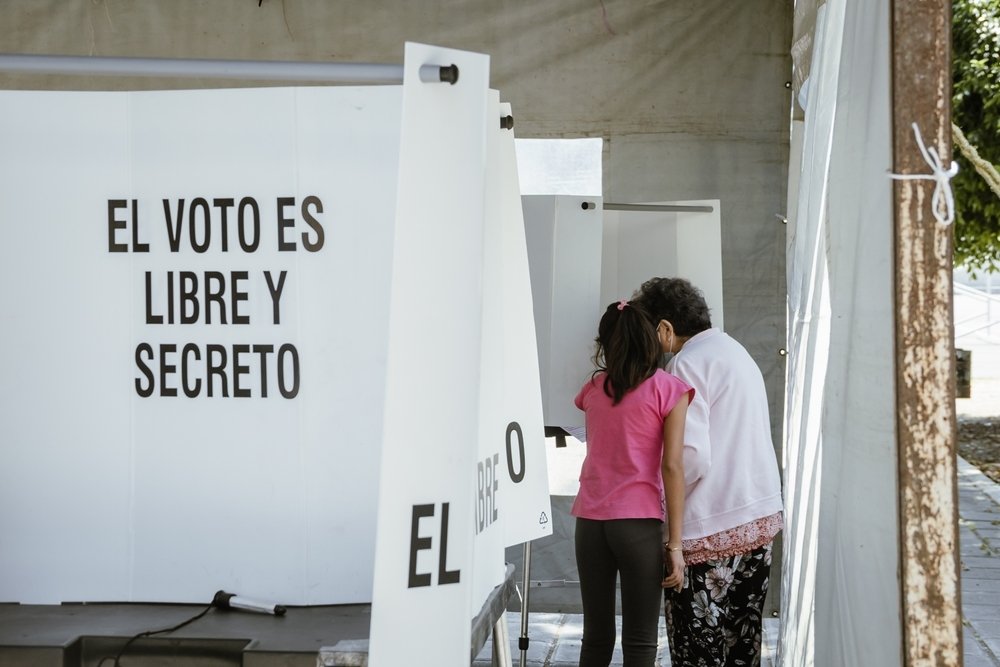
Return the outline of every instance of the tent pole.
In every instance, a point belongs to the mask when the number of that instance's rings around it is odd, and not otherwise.
[[[896,389],[899,490],[901,601],[903,635],[902,658],[906,667],[961,664],[963,652],[959,568],[956,456],[955,367],[952,272],[953,230],[932,215],[933,180],[896,180],[894,190],[895,385]],[[892,4],[893,166],[894,174],[928,174],[931,170],[920,153],[911,124],[916,124],[927,147],[935,147],[947,165],[952,154],[950,120],[951,74],[950,52],[951,0],[894,0]]]
[[[403,79],[403,66],[389,64],[282,61],[225,60],[83,56],[0,54],[0,72],[34,74],[199,78],[327,82],[334,83],[371,83],[400,84]],[[446,80],[442,71],[442,81]]]
[[[707,205],[652,204],[637,204],[604,202],[601,207],[605,210],[641,212],[713,212],[714,207]],[[581,205],[582,209],[587,210],[596,208],[596,202],[588,201],[584,201]]]
[[[530,541],[526,541],[523,545],[523,560],[521,608],[521,624],[519,640],[519,650],[520,654],[519,663],[519,667],[526,667],[526,656],[529,643],[528,632],[528,614],[530,583],[530,567],[531,545]]]
[[[708,205],[689,205],[667,204],[639,204],[619,203],[603,202],[603,210],[645,212],[713,212],[714,208]]]

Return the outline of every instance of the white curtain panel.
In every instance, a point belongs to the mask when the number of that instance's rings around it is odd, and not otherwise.
[[[901,665],[901,647],[894,391],[893,306],[891,164],[890,29],[888,0],[830,0],[818,9],[804,121],[795,125],[790,172],[788,270],[789,363],[787,376],[785,466],[787,521],[785,543],[779,664],[785,666],[872,664]]]

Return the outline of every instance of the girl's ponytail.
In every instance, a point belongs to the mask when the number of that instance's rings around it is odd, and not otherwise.
[[[657,368],[661,353],[654,328],[646,312],[635,303],[623,300],[609,304],[600,321],[594,360],[598,372],[602,371],[606,373],[603,387],[606,394],[613,399],[613,404],[618,404],[626,393],[650,377]]]

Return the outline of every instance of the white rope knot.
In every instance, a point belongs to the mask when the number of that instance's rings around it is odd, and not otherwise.
[[[932,170],[932,174],[889,174],[890,178],[898,180],[934,180],[936,184],[931,200],[933,214],[939,223],[945,226],[951,225],[954,220],[954,199],[952,190],[950,186],[950,179],[958,173],[958,164],[952,160],[949,168],[945,169],[937,152],[934,147],[926,148],[916,123],[911,124],[917,144],[923,158]]]

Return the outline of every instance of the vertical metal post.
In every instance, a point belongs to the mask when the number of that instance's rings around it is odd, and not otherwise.
[[[530,585],[530,565],[531,547],[529,542],[524,542],[523,549],[522,595],[521,602],[521,629],[519,639],[519,650],[520,654],[519,663],[519,667],[526,667],[526,658],[529,640],[528,637],[528,608]]]
[[[952,229],[937,222],[932,213],[933,180],[896,181],[894,189],[895,257],[896,389],[903,639],[903,662],[907,667],[957,665],[962,661],[961,609],[958,562],[955,385],[952,269]],[[951,155],[950,105],[951,89],[950,46],[951,0],[894,0],[892,14],[893,171],[898,174],[928,174],[930,169],[921,156],[910,124],[917,123],[927,147],[934,146],[947,166]]]
[[[987,297],[986,301],[987,313],[986,312],[988,325],[987,328],[987,336],[992,336],[993,314],[993,274],[991,272],[986,274],[986,285]]]

